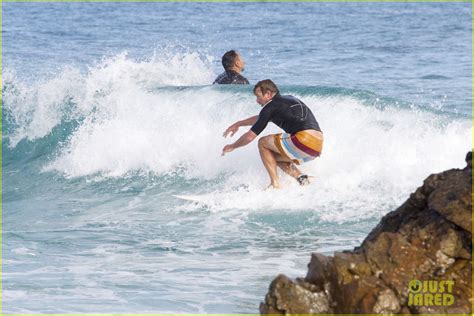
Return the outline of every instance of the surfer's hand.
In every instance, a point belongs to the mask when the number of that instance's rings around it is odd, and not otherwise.
[[[231,145],[227,145],[223,148],[222,153],[221,155],[224,156],[225,154],[230,152],[234,150],[234,147]]]
[[[239,127],[238,125],[234,124],[232,125],[226,129],[227,130],[223,133],[223,137],[225,138],[227,137],[229,133],[231,133],[230,135],[231,137],[238,131]]]

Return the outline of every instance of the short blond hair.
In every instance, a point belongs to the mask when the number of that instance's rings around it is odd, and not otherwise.
[[[254,87],[253,90],[254,95],[256,92],[258,88],[262,94],[264,94],[269,91],[273,92],[271,93],[279,94],[279,90],[275,83],[272,80],[268,79],[267,79],[259,81]]]

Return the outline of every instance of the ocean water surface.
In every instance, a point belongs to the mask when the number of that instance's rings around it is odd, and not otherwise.
[[[281,272],[291,277],[304,276],[311,252],[328,254],[357,246],[384,215],[404,202],[429,174],[465,166],[464,155],[472,148],[471,69],[471,3],[3,3],[2,135],[3,159],[3,313],[256,313],[272,279]],[[222,137],[223,131],[235,121],[259,113],[251,85],[267,77],[275,80],[283,94],[292,94],[302,99],[313,111],[326,137],[322,157],[301,167],[316,178],[311,185],[304,188],[282,175],[283,189],[263,192],[269,181],[254,143],[221,157],[222,147],[231,141]],[[212,81],[221,72],[220,57],[228,49],[238,49],[245,59],[250,86],[211,86]],[[200,202],[182,201],[173,195],[199,195]],[[263,135],[279,130],[269,125]]]

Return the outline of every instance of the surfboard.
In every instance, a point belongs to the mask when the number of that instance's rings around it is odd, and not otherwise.
[[[204,201],[204,197],[199,195],[174,195],[172,196],[182,200],[194,202],[199,203],[203,203]]]

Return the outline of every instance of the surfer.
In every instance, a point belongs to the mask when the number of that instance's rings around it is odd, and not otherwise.
[[[241,126],[253,126],[233,144],[228,144],[223,148],[222,155],[228,153],[253,141],[266,127],[269,121],[283,129],[285,133],[274,134],[265,136],[259,139],[258,147],[262,161],[271,179],[270,187],[279,188],[279,178],[277,172],[277,166],[297,180],[300,185],[309,184],[309,178],[295,166],[312,160],[321,154],[323,142],[323,135],[318,123],[310,109],[300,100],[290,95],[280,95],[278,88],[271,80],[267,79],[258,82],[254,87],[253,91],[256,97],[256,101],[261,105],[262,109],[259,114],[237,122],[228,127],[223,134],[224,137],[233,136]]]
[[[248,80],[239,73],[244,71],[245,64],[244,60],[240,54],[234,50],[230,50],[225,53],[222,57],[222,64],[224,68],[225,72],[219,75],[212,84],[249,84]]]

